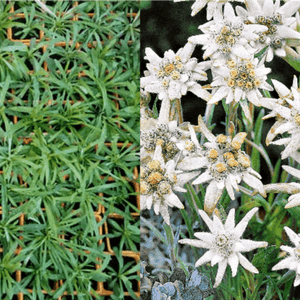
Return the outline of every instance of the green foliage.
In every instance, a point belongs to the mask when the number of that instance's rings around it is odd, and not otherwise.
[[[2,1],[0,5],[0,199],[0,245],[3,250],[0,254],[0,298],[9,300],[22,291],[25,299],[56,299],[66,293],[73,299],[103,299],[96,292],[98,282],[112,282],[112,255],[108,255],[105,244],[106,238],[114,239],[121,237],[121,242],[114,250],[118,259],[118,279],[110,287],[118,296],[124,290],[134,295],[130,280],[137,280],[138,264],[123,264],[121,250],[138,252],[139,236],[139,220],[132,217],[131,213],[138,213],[136,198],[137,193],[132,183],[136,178],[133,172],[139,164],[138,150],[139,141],[139,4],[135,1],[80,1],[74,8],[71,1],[47,1],[46,5],[57,17],[43,11],[34,1],[19,1],[7,3]],[[123,223],[118,223],[112,218],[108,219],[108,214],[120,214]],[[12,28],[12,37],[15,42],[8,39],[7,28]],[[16,280],[15,271],[22,271],[21,281]],[[109,232],[98,230],[108,224]],[[15,16],[15,14],[24,14],[24,18]],[[13,4],[16,11],[9,12]],[[55,282],[61,283],[54,289]]]

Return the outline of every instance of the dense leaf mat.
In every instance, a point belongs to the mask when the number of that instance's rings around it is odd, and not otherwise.
[[[134,1],[45,1],[46,6],[56,15],[44,11],[35,1],[0,1],[0,224],[0,299],[136,299],[139,294],[138,258],[139,230],[138,167],[139,133],[139,3]]]

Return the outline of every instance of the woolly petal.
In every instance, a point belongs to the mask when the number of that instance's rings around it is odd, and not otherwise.
[[[200,266],[208,262],[210,262],[214,255],[215,254],[211,251],[208,251],[196,262],[195,267],[196,267]]]
[[[188,92],[189,91],[193,93],[198,97],[207,101],[210,99],[211,99],[211,94],[199,84],[194,84],[194,85],[188,88]]]
[[[211,176],[209,171],[207,171],[202,174],[196,179],[192,182],[192,184],[197,185],[197,184],[201,184],[208,181],[212,179],[213,177]]]
[[[215,283],[213,287],[216,288],[221,282],[223,278],[224,274],[226,270],[227,264],[227,260],[224,260],[220,262],[218,266],[218,270],[217,273]]]
[[[265,247],[269,244],[267,242],[255,241],[243,239],[240,239],[240,241],[243,245],[245,248],[246,249],[241,251],[244,252],[248,252],[258,248]]]
[[[218,189],[215,181],[212,181],[208,186],[206,190],[205,198],[204,203],[204,208],[210,215],[213,211],[218,201],[222,194],[223,190]]]
[[[293,264],[295,264],[295,259],[292,257],[288,257],[282,260],[274,266],[272,267],[272,271],[274,271],[282,269],[290,269]]]
[[[214,223],[208,216],[205,211],[201,210],[198,210],[199,213],[203,220],[206,224],[211,232],[211,233],[215,234],[216,232],[215,228]]]
[[[249,260],[240,253],[237,253],[239,260],[240,264],[247,270],[253,273],[257,274],[260,272],[248,261]]]
[[[205,242],[199,240],[189,239],[182,239],[178,241],[178,243],[183,244],[187,244],[195,247],[202,248],[209,248],[210,246]],[[210,262],[210,259],[209,260]]]
[[[168,206],[166,205],[161,205],[160,212],[166,224],[170,225],[170,218],[168,210]]]
[[[183,170],[187,171],[188,170],[192,170],[199,169],[203,167],[207,164],[207,158],[205,157],[191,157],[179,163],[178,163],[177,167],[179,170]]]
[[[285,165],[281,167],[283,168],[283,169],[295,177],[299,178],[300,180],[300,170],[297,169],[286,165]]]
[[[165,199],[167,204],[171,207],[175,206],[180,209],[184,209],[184,207],[180,200],[179,200],[178,196],[176,196],[173,192],[169,192],[171,193],[164,195],[164,199]]]
[[[240,237],[242,235],[246,228],[250,220],[258,210],[258,207],[254,207],[256,208],[251,209],[243,218],[237,225],[234,230],[236,234]]]
[[[300,242],[300,238],[298,234],[297,234],[292,230],[288,227],[286,226],[285,225],[284,229],[288,236],[291,241],[296,247],[298,246]]]
[[[255,189],[259,191],[260,194],[264,197],[266,197],[266,194],[263,185],[261,181],[255,177],[247,173],[243,176],[243,181],[244,181],[250,186]]]
[[[224,260],[224,257],[221,255],[215,253],[215,254],[211,260],[211,265],[212,267],[218,263],[219,263]]]
[[[225,222],[225,225],[224,226],[226,231],[230,231],[234,229],[235,225],[235,209],[231,209],[229,212],[229,213]]]
[[[196,232],[198,233],[194,233],[195,237],[196,237],[206,243],[210,244],[214,243],[215,237],[212,233],[204,232]]]
[[[208,102],[208,104],[213,104],[219,101],[225,97],[227,96],[228,92],[229,91],[227,86],[221,86],[212,97]]]
[[[161,63],[162,59],[162,58],[159,57],[151,48],[147,47],[145,50],[146,56],[143,58],[149,61],[153,64],[157,65]]]
[[[239,262],[238,256],[235,253],[231,254],[228,258],[228,263],[231,269],[232,273],[232,277],[235,277],[237,273]]]
[[[231,200],[235,200],[235,197],[233,188],[231,184],[231,182],[229,178],[226,178],[225,181],[225,186],[228,193],[231,199]]]

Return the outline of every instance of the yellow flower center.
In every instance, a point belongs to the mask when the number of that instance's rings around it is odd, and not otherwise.
[[[156,170],[160,169],[160,162],[158,160],[154,160],[150,162],[147,164],[147,167],[151,170]]]
[[[149,175],[148,180],[148,181],[151,185],[155,185],[157,184],[161,181],[163,177],[161,173],[157,172],[153,172]]]
[[[234,159],[229,159],[227,163],[230,167],[237,167],[238,166],[238,162]]]
[[[225,135],[221,134],[219,135],[218,135],[216,139],[218,143],[222,144],[226,143],[227,139],[227,137]]]
[[[149,193],[150,189],[150,188],[149,184],[145,183],[147,182],[141,181],[140,186],[140,191],[142,195],[147,195]]]
[[[222,173],[222,172],[226,171],[226,168],[225,164],[220,162],[221,163],[216,164],[216,168],[217,172]]]
[[[209,152],[208,157],[214,159],[218,157],[218,153],[217,150],[213,149],[212,148]]]
[[[164,67],[164,69],[166,74],[169,75],[175,70],[175,65],[172,63],[168,63],[170,64],[166,64]]]
[[[231,144],[232,148],[236,149],[234,150],[239,150],[241,147],[241,143],[237,141],[232,141]]]

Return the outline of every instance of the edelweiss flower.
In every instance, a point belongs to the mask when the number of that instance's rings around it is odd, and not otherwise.
[[[267,78],[267,74],[272,70],[264,66],[263,61],[259,62],[257,58],[253,58],[249,61],[238,58],[236,59],[232,59],[212,69],[214,74],[214,79],[211,85],[214,89],[212,98],[208,102],[208,104],[213,104],[225,98],[226,98],[226,104],[233,102],[231,101],[239,102],[247,118],[250,119],[250,115],[247,100],[257,106],[260,106],[264,104],[264,100],[259,90],[260,89],[264,89],[270,91],[274,89],[266,82]]]
[[[288,227],[285,226],[284,229],[287,234],[289,238],[295,246],[295,248],[293,248],[289,246],[283,246],[285,245],[280,246],[280,249],[290,254],[289,255],[289,256],[281,261],[272,268],[273,271],[283,269],[287,269],[292,270],[296,272],[296,277],[294,282],[294,286],[298,286],[300,283],[300,235],[295,233],[295,232]]]
[[[228,0],[196,0],[194,4],[193,2],[192,8],[192,12],[191,14],[192,16],[196,15],[207,3],[207,19],[209,20],[213,17],[217,10],[218,11],[222,11],[222,7]],[[246,2],[243,0],[229,0],[231,2]],[[184,1],[186,0],[174,0],[174,2],[177,2]]]
[[[267,30],[260,32],[258,41],[253,42],[253,46],[260,50],[267,47],[266,54],[266,61],[270,61],[273,59],[274,53],[278,56],[284,57],[286,54],[284,47],[286,44],[286,39],[300,39],[300,33],[294,30],[290,26],[296,22],[296,18],[291,16],[296,13],[300,6],[300,1],[289,1],[280,7],[280,0],[276,0],[274,4],[272,0],[265,0],[264,2],[256,0],[247,0],[246,3],[247,10],[241,7],[237,7],[236,10],[238,15],[244,18],[244,22],[247,24],[258,24],[267,26]]]
[[[170,226],[170,217],[168,211],[168,206],[172,207],[175,206],[183,210],[183,205],[173,191],[186,192],[186,189],[182,188],[184,184],[193,178],[199,173],[195,172],[185,173],[181,171],[175,171],[175,160],[170,160],[165,164],[162,154],[162,149],[161,145],[157,145],[153,159],[153,160],[146,165],[141,167],[141,180],[140,184],[141,196],[141,209],[151,209],[153,204],[155,214],[161,214],[165,222]]]
[[[197,58],[190,58],[195,46],[188,42],[184,47],[178,50],[176,54],[171,50],[164,52],[164,58],[160,58],[151,48],[146,48],[146,54],[145,59],[149,60],[147,67],[148,71],[145,72],[145,77],[142,77],[140,81],[141,86],[145,88],[145,90],[151,93],[157,93],[160,100],[167,98],[172,100],[177,98],[179,99],[189,91],[193,92],[197,96],[206,100],[210,99],[210,94],[195,81],[202,80],[200,81],[207,80],[206,74],[204,71],[210,67],[210,62],[205,62],[197,63]]]
[[[280,82],[276,80],[271,80],[276,90],[279,95],[278,99],[265,98],[264,106],[272,110],[268,115],[264,116],[263,120],[272,117],[276,117],[277,119],[273,126],[271,128],[267,136],[266,140],[266,144],[269,145],[270,143],[278,145],[284,145],[286,146],[285,150],[281,153],[282,159],[284,159],[296,152],[300,147],[299,143],[300,137],[300,97],[297,79],[295,75],[294,77],[293,84],[290,90]],[[276,135],[285,133],[286,132],[292,136],[280,139],[276,141],[272,142]]]
[[[247,184],[256,190],[265,197],[266,196],[262,182],[260,181],[261,177],[258,173],[251,168],[251,162],[249,156],[243,151],[241,151],[241,147],[247,134],[242,132],[237,134],[233,139],[229,136],[221,134],[215,137],[206,127],[201,118],[199,118],[199,123],[201,130],[209,141],[204,144],[204,155],[202,156],[194,157],[182,162],[179,162],[177,168],[183,170],[196,170],[202,168],[206,168],[206,171],[193,181],[192,184],[202,184],[206,182],[210,182],[207,188],[204,203],[205,201],[205,211],[212,213],[224,189],[226,189],[231,199],[235,200],[234,189],[239,191],[238,184],[242,180]],[[197,147],[200,147],[198,140],[197,142]]]
[[[211,267],[218,263],[218,270],[214,286],[215,289],[221,282],[228,264],[231,268],[232,276],[235,277],[237,273],[239,263],[246,269],[253,273],[259,273],[257,269],[239,252],[248,252],[260,247],[265,247],[269,244],[267,242],[253,241],[240,238],[245,230],[250,220],[259,209],[255,207],[245,215],[243,219],[235,227],[235,210],[231,209],[226,220],[225,225],[214,213],[212,221],[204,211],[200,210],[198,211],[204,221],[212,233],[202,232],[195,233],[195,237],[200,240],[184,239],[178,241],[179,243],[192,245],[193,246],[208,249],[210,249],[196,262],[195,267],[200,266],[211,261]]]
[[[256,50],[249,45],[248,41],[257,39],[260,37],[253,31],[262,31],[267,29],[267,26],[257,25],[248,25],[244,24],[241,18],[236,16],[234,10],[230,4],[226,2],[224,10],[224,16],[221,14],[215,14],[214,20],[206,23],[198,27],[204,34],[190,37],[188,40],[195,44],[202,44],[205,51],[203,55],[203,58],[211,57],[212,59],[216,59],[225,57],[227,59],[236,55],[237,56],[249,60]]]

